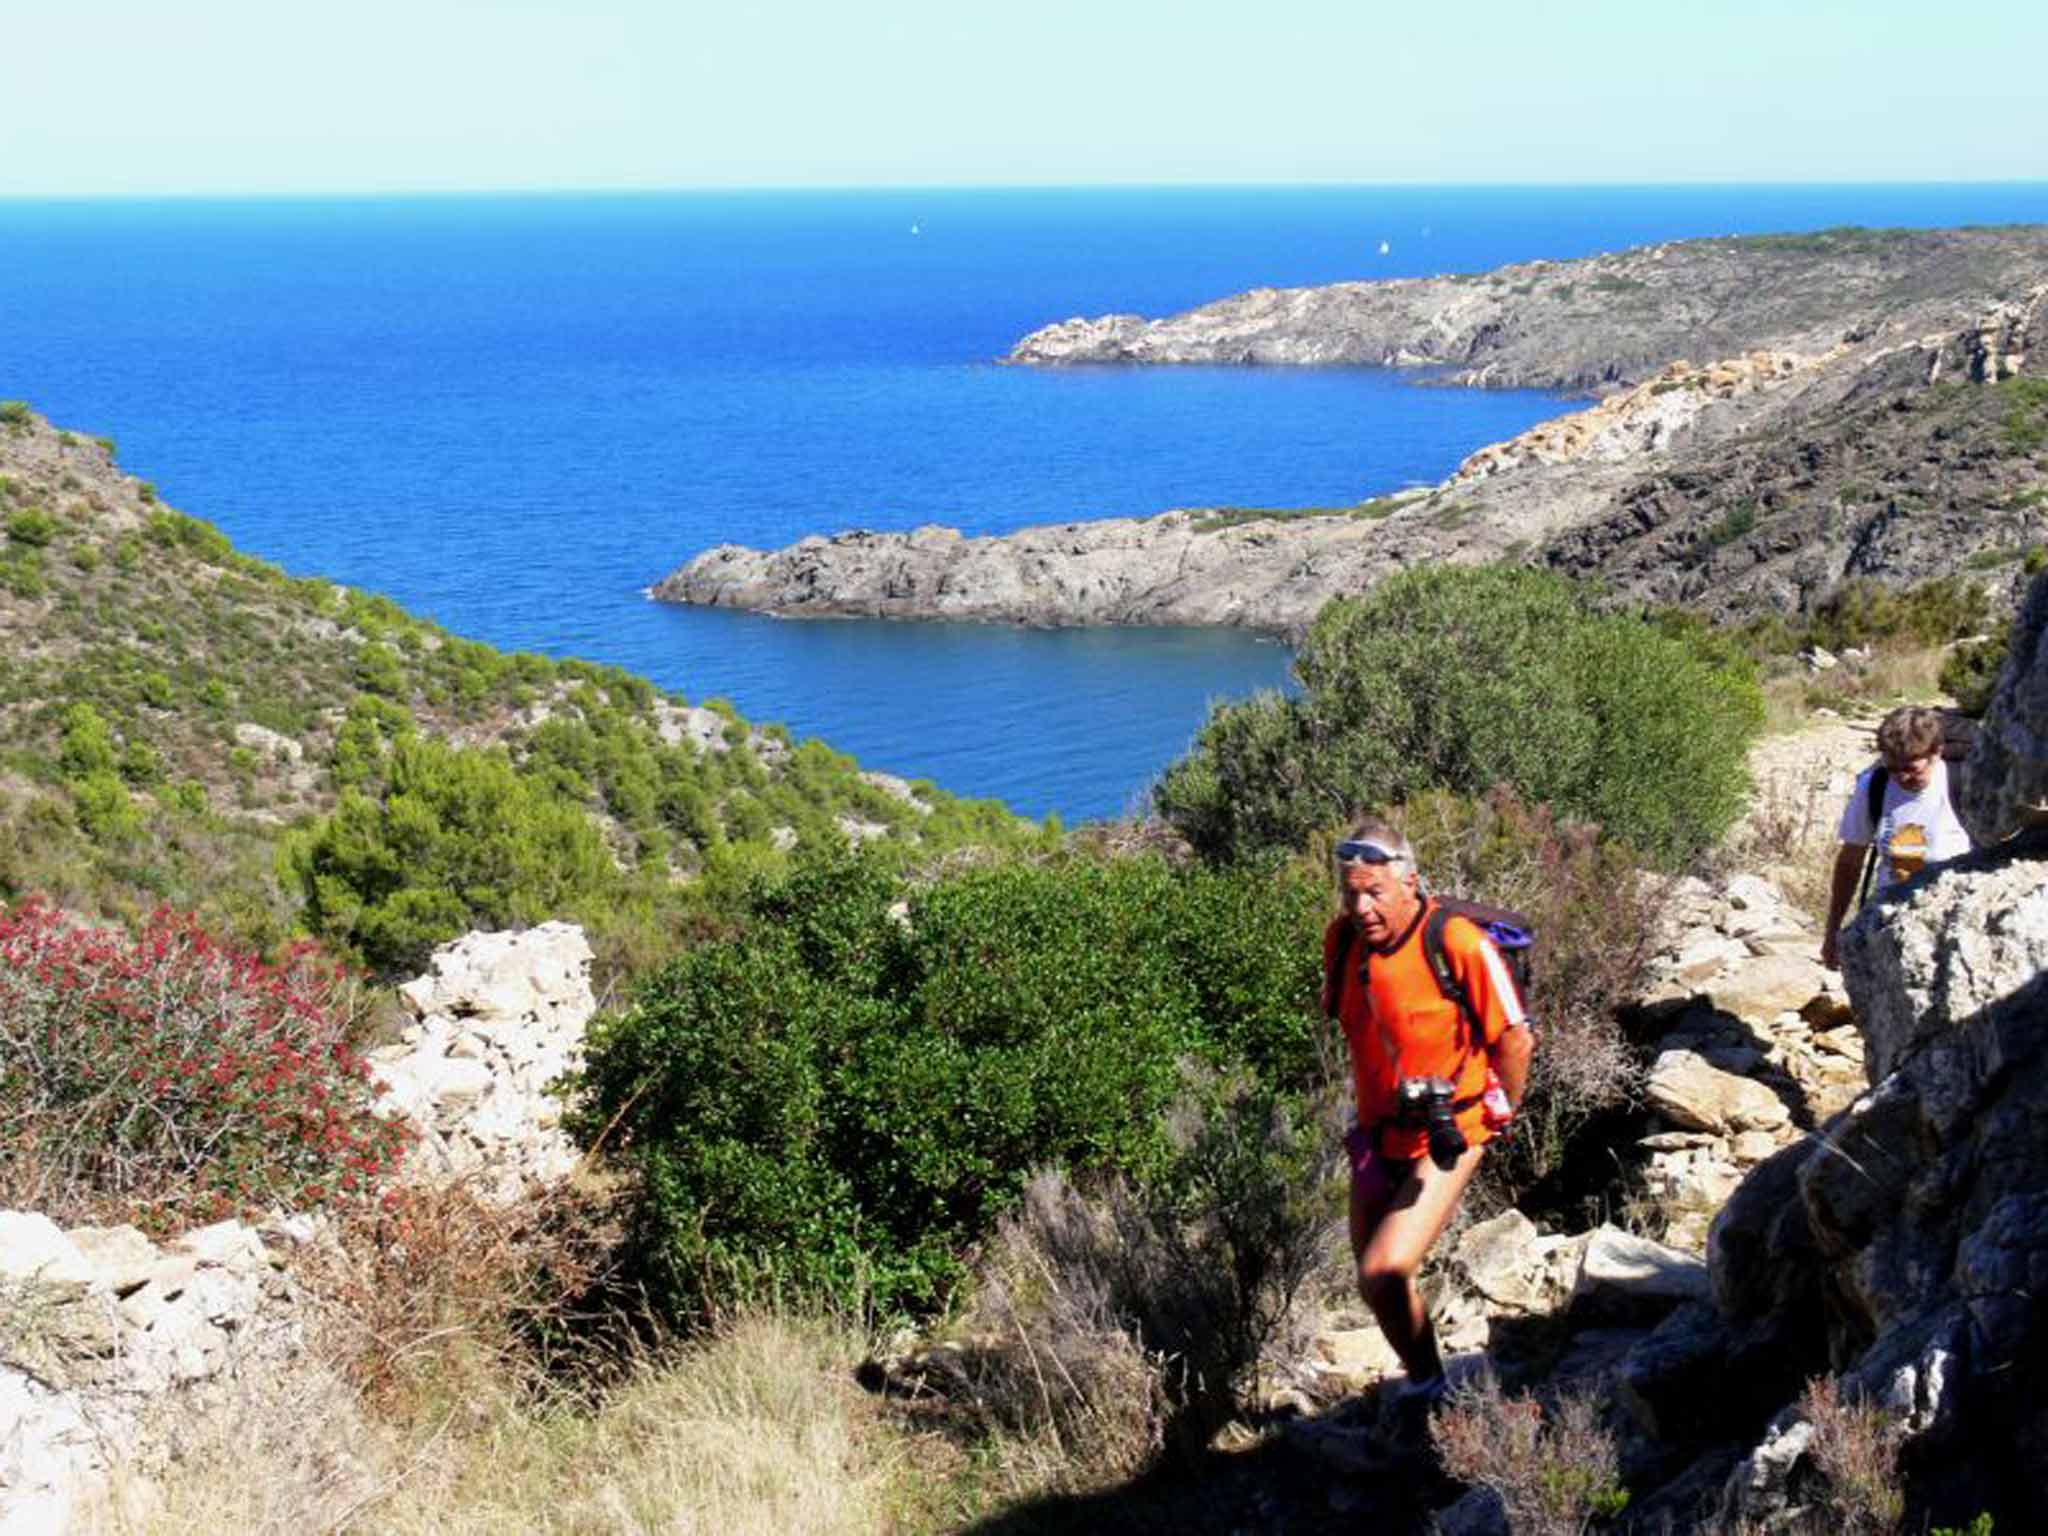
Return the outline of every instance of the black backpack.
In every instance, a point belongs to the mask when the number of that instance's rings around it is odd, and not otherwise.
[[[1444,944],[1444,931],[1451,917],[1463,917],[1477,926],[1493,943],[1504,963],[1523,1013],[1527,1017],[1534,931],[1528,918],[1515,911],[1455,898],[1431,897],[1432,906],[1423,924],[1422,939],[1425,956],[1443,996],[1457,1006],[1466,1024],[1468,1042],[1475,1042],[1483,1036],[1483,1024],[1473,1002],[1452,970]],[[1342,969],[1355,936],[1355,924],[1347,921],[1325,971],[1324,990],[1327,1017],[1336,1018]],[[1361,981],[1367,959],[1361,959]]]

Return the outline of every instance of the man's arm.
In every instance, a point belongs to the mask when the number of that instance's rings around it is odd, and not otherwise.
[[[1839,968],[1839,931],[1851,901],[1855,896],[1870,849],[1866,844],[1843,843],[1838,848],[1832,872],[1829,907],[1825,923],[1820,959],[1823,966],[1831,970]]]
[[[1532,1033],[1524,1022],[1506,1029],[1489,1048],[1489,1058],[1511,1105],[1518,1110],[1523,1100],[1534,1044]]]
[[[1468,950],[1453,945],[1451,959],[1484,1026],[1486,1054],[1512,1106],[1519,1109],[1525,1090],[1535,1041],[1517,991],[1497,948],[1474,924],[1470,929],[1474,941]]]

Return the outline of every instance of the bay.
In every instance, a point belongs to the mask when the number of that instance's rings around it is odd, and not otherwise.
[[[0,397],[26,399],[62,426],[117,437],[123,464],[257,555],[369,589],[491,644],[622,664],[694,699],[716,694],[885,769],[1072,819],[1125,812],[1198,725],[1209,700],[1284,682],[1286,651],[1252,636],[1210,630],[1043,632],[937,624],[800,623],[655,605],[643,589],[685,558],[720,541],[776,546],[814,532],[948,523],[971,533],[1190,505],[1344,503],[1443,475],[1466,453],[1567,407],[1541,394],[1427,390],[1381,370],[1018,370],[993,362],[1023,332],[1072,314],[1169,312],[1249,287],[1468,270],[1683,236],[1863,225],[2048,220],[2048,185],[1975,186],[974,190],[308,200],[0,202]]]

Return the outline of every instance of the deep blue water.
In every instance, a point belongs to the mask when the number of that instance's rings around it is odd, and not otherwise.
[[[1542,395],[1423,390],[1376,370],[1025,371],[990,362],[1030,328],[1077,313],[1172,311],[1249,287],[1474,269],[1682,236],[1824,227],[2048,220],[2048,184],[1988,186],[1059,190],[263,201],[0,202],[0,397],[28,399],[60,425],[117,438],[122,463],[256,554],[387,594],[457,631],[501,645],[616,662],[696,698],[716,694],[888,769],[1070,819],[1123,811],[1198,725],[1207,700],[1282,681],[1286,653],[1240,634],[1191,631],[1032,632],[980,627],[788,622],[650,604],[642,589],[689,556],[722,540],[776,546],[811,532],[948,522],[971,532],[1201,504],[1305,505],[1350,500],[1443,475],[1464,454],[1563,408]]]

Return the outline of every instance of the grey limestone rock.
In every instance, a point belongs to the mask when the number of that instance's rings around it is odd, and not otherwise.
[[[1908,1430],[1907,1463],[1917,1518],[1959,1524],[1988,1509],[2001,1527],[2031,1510],[2048,1429],[2039,1382],[2048,1354],[2048,1131],[2048,865],[2033,833],[1927,871],[1865,912],[1844,936],[1844,978],[1867,1037],[1871,1089],[1809,1141],[1765,1161],[1719,1217],[1711,1241],[1715,1290],[1724,1318],[1754,1323],[1787,1301],[1819,1302],[1830,1358],[1847,1391],[1889,1406]],[[1766,1519],[1783,1506],[1804,1443],[1796,1414],[1788,1414],[1731,1481],[1731,1497],[1745,1514]],[[2048,773],[2048,761],[2022,732],[2004,731],[1983,801],[1993,812]],[[2011,721],[2048,674],[2048,659],[2036,649],[2003,676],[1992,719]]]
[[[2048,804],[2048,572],[2036,577],[2011,632],[2008,657],[1967,766],[1961,812],[1974,840],[1981,846],[1999,840],[2021,829],[2029,808]]]

